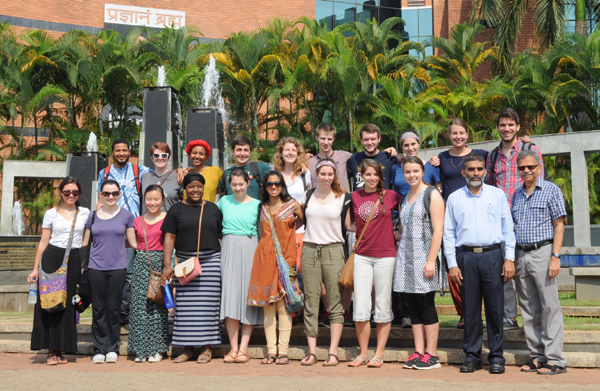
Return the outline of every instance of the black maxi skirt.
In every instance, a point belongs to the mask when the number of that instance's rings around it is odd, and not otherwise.
[[[58,350],[64,353],[77,353],[77,347],[76,311],[72,303],[72,298],[75,293],[77,284],[81,274],[81,262],[79,249],[72,249],[67,267],[67,297],[66,310],[54,313],[48,313],[41,308],[39,293],[39,289],[34,311],[34,319],[31,340],[31,350],[39,350],[43,349],[54,350]],[[42,256],[41,264],[45,273],[54,273],[62,264],[64,254],[66,249],[57,247],[49,244]]]

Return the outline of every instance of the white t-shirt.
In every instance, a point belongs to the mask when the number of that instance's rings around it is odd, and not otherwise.
[[[305,185],[307,190],[309,189],[312,181],[310,172],[308,171],[304,174],[305,184],[302,183],[302,175],[297,176],[293,182],[289,185],[287,185],[287,189],[290,196],[298,202],[301,203],[303,197],[305,193]],[[296,230],[296,234],[300,234],[305,232],[305,228],[304,225]]]
[[[72,223],[72,219],[68,220],[66,219],[57,212],[56,208],[52,208],[45,213],[42,225],[42,228],[52,230],[49,244],[62,248],[66,248],[68,244]],[[72,248],[82,248],[83,237],[85,230],[85,226],[90,214],[90,210],[84,207],[79,207],[79,210],[75,227],[72,245]]]
[[[328,204],[324,205],[319,204],[314,198],[314,193],[304,211],[306,218],[306,229],[303,241],[308,243],[312,243],[318,245],[326,245],[336,243],[343,243],[344,239],[342,235],[341,218],[341,214],[345,199],[344,195],[336,198]],[[305,205],[306,197],[304,194],[300,204]]]

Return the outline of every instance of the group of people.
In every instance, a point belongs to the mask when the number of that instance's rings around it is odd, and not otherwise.
[[[293,314],[303,307],[304,328],[309,349],[301,364],[315,366],[320,304],[324,304],[330,327],[330,346],[324,366],[338,366],[338,347],[353,295],[353,318],[361,353],[347,365],[381,367],[396,307],[405,304],[414,336],[415,351],[404,364],[405,368],[428,369],[441,367],[437,351],[439,325],[434,295],[449,284],[458,310],[464,318],[464,350],[468,357],[460,372],[472,372],[481,368],[482,329],[481,298],[485,300],[491,373],[504,373],[503,334],[505,322],[517,316],[505,316],[506,286],[514,276],[531,360],[522,370],[553,374],[567,371],[562,351],[562,315],[558,301],[558,274],[565,208],[559,187],[544,179],[540,150],[516,137],[520,121],[514,109],[500,111],[497,124],[503,142],[491,153],[467,148],[468,126],[461,120],[452,120],[448,132],[453,148],[428,162],[418,156],[420,140],[416,131],[402,133],[403,156],[398,156],[394,148],[379,150],[380,130],[372,123],[361,128],[360,139],[365,151],[353,154],[332,149],[336,131],[329,123],[317,127],[318,154],[310,156],[295,138],[282,138],[277,146],[272,167],[264,162],[251,162],[252,141],[240,135],[230,142],[235,164],[225,171],[204,165],[212,150],[203,140],[191,141],[186,150],[193,167],[171,171],[166,168],[172,152],[165,143],[155,143],[150,150],[155,170],[128,162],[130,150],[125,139],[113,142],[113,164],[98,174],[99,208],[92,213],[78,204],[81,184],[70,176],[61,181],[59,204],[45,213],[41,240],[29,282],[37,280],[39,267],[50,273],[61,265],[69,235],[74,236],[68,268],[69,304],[81,272],[80,248],[91,245],[88,267],[93,316],[94,364],[118,361],[120,325],[129,323],[128,348],[139,362],[160,362],[170,345],[184,347],[175,364],[195,359],[198,364],[212,361],[212,346],[221,344],[221,323],[225,324],[231,349],[224,359],[224,363],[248,363],[248,346],[254,325],[264,325],[268,353],[261,364],[287,365]],[[31,349],[48,349],[48,365],[67,363],[62,353],[76,353],[75,310],[69,305],[64,312],[46,313],[36,304]],[[160,272],[164,284],[174,280],[175,309],[172,340],[168,337],[169,315],[165,306],[146,299],[151,272]],[[192,259],[202,273],[194,278],[173,274],[177,264]],[[353,259],[353,292],[337,283],[349,257]],[[377,325],[377,344],[374,356],[368,359],[371,324]],[[401,304],[393,299],[393,291],[401,296]]]

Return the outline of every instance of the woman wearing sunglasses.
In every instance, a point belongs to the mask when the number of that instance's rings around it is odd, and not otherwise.
[[[262,364],[267,365],[275,363],[279,365],[289,364],[288,350],[292,326],[292,319],[284,304],[284,297],[287,293],[279,279],[278,257],[283,257],[287,263],[291,274],[296,268],[296,258],[297,252],[295,235],[297,218],[302,222],[303,216],[301,205],[290,196],[282,174],[272,170],[267,173],[263,180],[263,188],[261,192],[261,202],[259,206],[260,220],[259,230],[260,240],[254,256],[248,295],[248,304],[264,308],[264,327],[267,344],[267,356],[263,359]],[[277,311],[279,315],[279,340],[277,344]]]
[[[157,185],[163,188],[165,198],[161,208],[162,212],[166,212],[173,205],[183,199],[183,191],[182,187],[177,181],[177,173],[167,168],[168,162],[171,156],[171,149],[165,142],[155,142],[150,149],[151,158],[154,164],[154,171],[151,171],[142,176],[141,183],[142,194],[145,194],[147,188],[151,185]],[[142,214],[146,214],[148,210],[144,201],[142,204]]]
[[[127,257],[124,238],[126,237],[130,247],[137,248],[137,243],[134,230],[134,218],[133,214],[117,205],[121,192],[118,182],[110,179],[102,183],[100,195],[103,203],[102,207],[90,215],[86,225],[87,229],[84,241],[84,246],[88,243],[91,233],[92,239],[88,269],[93,312],[92,325],[92,335],[95,354],[92,359],[92,363],[96,364],[107,363],[116,363],[118,359],[120,331],[120,310],[124,285],[127,273]]]
[[[69,239],[73,220],[76,216],[72,242],[67,270],[67,305],[64,311],[49,313],[42,310],[39,295],[34,309],[34,320],[31,341],[31,350],[48,349],[47,365],[67,364],[67,360],[62,353],[77,353],[76,309],[71,303],[81,272],[80,250],[85,230],[85,225],[90,213],[89,209],[80,206],[78,198],[82,191],[81,185],[75,177],[67,176],[59,185],[60,196],[57,206],[45,212],[42,227],[42,236],[36,254],[33,269],[27,279],[29,283],[38,282],[40,264],[45,273],[52,273],[61,267]]]
[[[193,165],[193,171],[188,168],[185,172],[196,172],[201,174],[204,178],[205,182],[203,199],[214,203],[216,198],[217,193],[219,193],[218,185],[224,172],[217,166],[206,166],[205,163],[211,154],[211,148],[205,140],[192,140],[186,148],[186,152],[190,159]]]

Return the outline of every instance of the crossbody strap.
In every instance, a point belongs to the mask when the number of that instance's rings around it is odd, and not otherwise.
[[[363,228],[359,238],[357,240],[353,249],[353,251],[356,251],[360,243],[361,239],[362,239],[371,220],[375,212],[378,208],[380,201],[380,199],[378,198]]]
[[[166,183],[166,182],[168,178],[171,174],[173,172],[171,169],[167,175],[161,183],[161,181],[157,182],[157,185],[162,187],[162,184]]]
[[[203,212],[205,204],[206,201],[203,201],[203,203],[201,207],[201,211],[200,215],[198,232],[197,249],[197,258],[199,258],[199,250],[200,246],[201,230],[202,222]]]
[[[72,224],[69,238],[67,246],[63,260],[63,265],[68,264],[69,256],[70,258],[70,252],[74,235],[74,231],[78,214],[78,208],[76,207],[75,213]]]
[[[149,270],[152,275],[153,271],[153,270],[151,266],[151,262],[149,253],[149,249],[148,244],[146,231],[145,224],[145,218],[143,214],[141,217],[141,220],[143,231],[145,246],[147,255]]]

